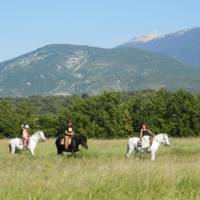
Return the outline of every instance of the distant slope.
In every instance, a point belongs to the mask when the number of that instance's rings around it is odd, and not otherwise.
[[[124,44],[120,45],[122,47],[130,47],[143,49],[151,51],[155,53],[173,58],[174,58],[187,64],[193,65],[195,67],[200,68],[200,27],[195,28],[186,30],[183,30],[163,36],[162,36],[158,34],[157,35],[149,34],[148,35],[133,39]],[[145,38],[149,38],[149,40],[144,40]]]
[[[125,90],[156,89],[162,87],[166,87],[170,89],[174,89],[183,88],[194,91],[200,91],[200,71],[178,62],[172,59],[163,58],[153,53],[142,50],[127,48],[104,49],[92,47],[84,46],[66,45],[49,45],[19,57],[6,62],[0,63],[0,96],[18,96],[41,95],[65,95],[89,93],[90,94],[96,94],[105,90],[114,90],[118,91]]]

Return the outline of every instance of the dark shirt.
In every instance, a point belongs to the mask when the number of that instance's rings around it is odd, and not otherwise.
[[[147,136],[152,136],[153,134],[147,129],[145,130],[144,128],[142,131],[142,136],[146,135]]]

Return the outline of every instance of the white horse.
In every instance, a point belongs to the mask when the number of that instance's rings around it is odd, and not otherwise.
[[[140,153],[140,154],[146,150],[147,148],[151,155],[151,160],[154,161],[155,159],[155,155],[160,145],[160,144],[169,145],[170,145],[169,139],[167,134],[165,133],[160,133],[153,138],[152,144],[150,147],[150,143],[149,141],[149,145],[147,145],[145,149],[141,147],[138,147],[138,141],[141,139],[137,137],[133,137],[128,139],[127,152],[127,158],[129,158],[132,152],[135,151],[135,153]],[[148,136],[147,136],[145,137],[150,137]]]
[[[43,141],[43,143],[46,139],[46,138],[43,131],[36,131],[29,139],[29,143],[27,149],[31,152],[33,156],[35,155],[34,151],[36,147],[37,143]],[[23,150],[24,148],[23,143],[21,138],[14,138],[9,141],[9,149],[12,154],[13,154],[17,151],[15,150]]]

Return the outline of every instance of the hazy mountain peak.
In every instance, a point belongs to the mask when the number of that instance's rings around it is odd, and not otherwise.
[[[191,65],[195,67],[200,68],[200,58],[199,54],[200,46],[200,27],[193,27],[195,28],[184,29],[176,31],[176,32],[163,35],[160,35],[156,33],[150,34],[148,34],[144,36],[138,37],[119,46],[122,47],[127,47],[138,48],[160,54],[162,56],[174,58],[184,63]]]
[[[141,43],[148,42],[155,39],[159,38],[161,35],[160,33],[156,32],[151,32],[153,33],[149,33],[142,36],[136,37],[135,37],[129,41],[128,40],[128,44],[130,42],[134,42]]]

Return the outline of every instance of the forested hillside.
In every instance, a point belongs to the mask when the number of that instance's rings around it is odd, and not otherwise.
[[[182,137],[183,136],[200,136],[200,95],[193,94],[183,90],[181,90],[174,92],[170,92],[164,89],[157,91],[147,91],[124,93],[107,92],[96,96],[88,96],[88,95],[65,97],[61,96],[51,97],[44,97],[36,96],[24,98],[0,98],[0,137],[12,137],[20,135],[20,125],[23,123],[28,123],[31,128],[30,130],[32,134],[36,130],[40,129],[44,130],[47,136],[52,137],[63,133],[68,119],[72,119],[75,131],[78,133],[84,134],[89,137],[96,138],[125,138],[129,136],[138,135],[142,123],[146,122],[154,133],[165,132],[172,136]]]

